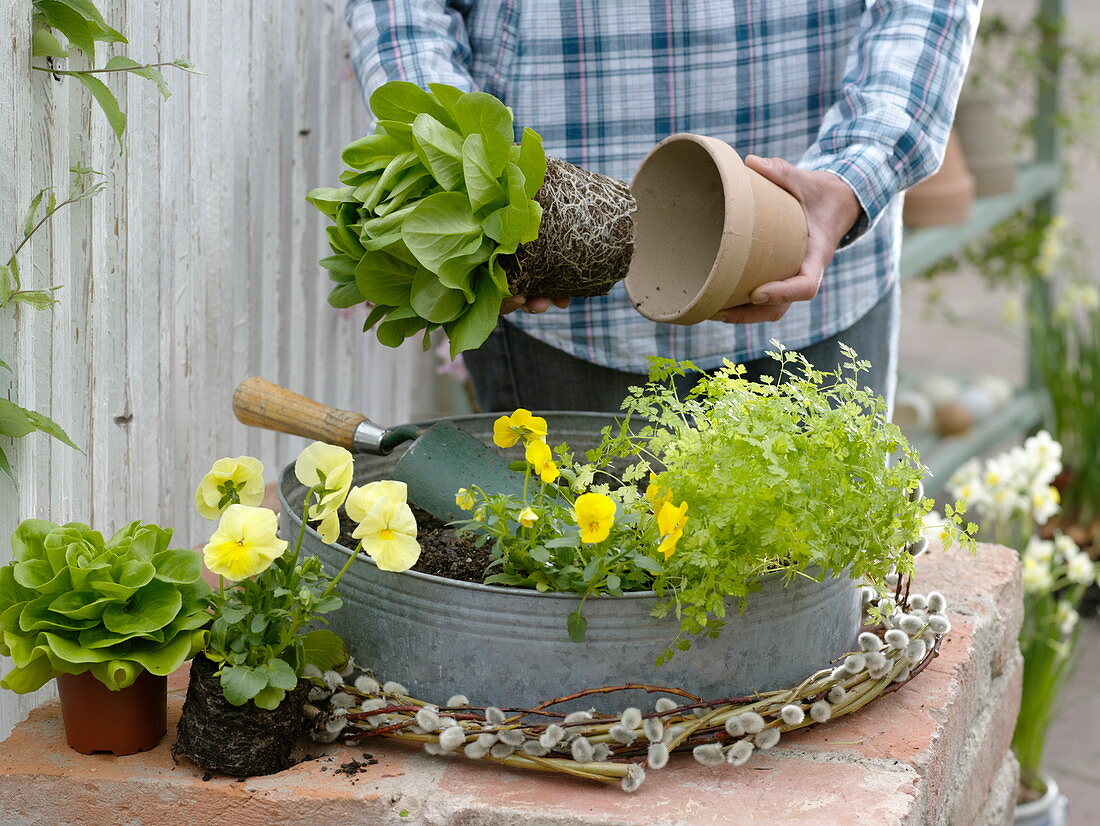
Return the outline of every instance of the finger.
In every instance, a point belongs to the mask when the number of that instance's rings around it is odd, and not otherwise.
[[[784,316],[791,305],[787,304],[764,305],[760,306],[748,305],[721,310],[712,317],[713,320],[729,323],[745,324],[778,321]]]
[[[513,312],[525,304],[525,296],[512,296],[503,299],[501,303],[500,314],[504,315]]]
[[[753,155],[748,155],[743,159],[746,166],[789,192],[801,201],[801,191],[800,182],[797,177],[799,170],[784,159],[778,158],[765,158]]]
[[[819,237],[811,235],[808,241],[806,254],[799,273],[789,278],[765,283],[757,287],[750,296],[752,303],[758,305],[780,304],[812,299],[817,295],[826,267],[834,255],[834,247]]]
[[[569,307],[571,299],[568,297],[560,297],[558,298],[553,298],[552,301],[554,305],[561,309],[565,309]]]
[[[796,275],[783,280],[768,282],[755,289],[750,297],[753,305],[762,306],[776,306],[793,302],[809,300],[815,297],[819,289],[821,281],[821,273],[811,274],[803,270]]]
[[[536,298],[529,298],[523,307],[523,311],[530,314],[537,314],[545,312],[550,306],[550,299],[542,297]]]

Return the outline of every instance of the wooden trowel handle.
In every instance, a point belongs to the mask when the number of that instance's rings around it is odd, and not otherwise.
[[[259,377],[251,377],[241,381],[234,394],[232,406],[238,420],[247,425],[318,440],[350,449],[356,448],[354,437],[359,424],[368,420],[363,414],[332,408]]]

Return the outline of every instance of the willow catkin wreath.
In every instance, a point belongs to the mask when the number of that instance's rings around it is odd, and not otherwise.
[[[690,751],[703,765],[744,764],[756,750],[773,749],[782,734],[821,724],[856,711],[907,683],[937,655],[942,639],[950,629],[944,596],[936,592],[909,595],[909,578],[898,580],[894,597],[881,599],[872,587],[862,589],[867,622],[859,638],[859,651],[842,656],[834,667],[815,672],[793,688],[707,701],[675,687],[628,684],[583,690],[527,708],[477,707],[458,694],[441,708],[409,696],[405,688],[396,682],[381,683],[373,674],[348,667],[345,676],[332,671],[317,676],[305,708],[312,738],[319,742],[355,742],[368,737],[381,737],[422,744],[426,752],[437,755],[459,754],[520,769],[556,772],[606,783],[619,782],[625,791],[634,792],[645,779],[646,769],[663,769],[673,752]],[[662,695],[649,712],[631,706],[615,717],[590,711],[560,712],[554,707],[589,696],[637,689]]]

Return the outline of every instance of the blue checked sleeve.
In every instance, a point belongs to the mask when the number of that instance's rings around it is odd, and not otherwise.
[[[876,0],[866,11],[848,57],[838,99],[826,113],[816,140],[798,164],[802,168],[827,171],[842,178],[855,192],[864,214],[840,244],[849,244],[873,226],[893,196],[933,173],[941,165],[977,25],[982,0]]]
[[[466,90],[473,90],[474,86],[470,73],[471,53],[463,16],[470,0],[349,0],[344,14],[351,33],[350,57],[365,99],[378,87],[391,80],[408,80],[424,88],[430,82],[450,84]]]

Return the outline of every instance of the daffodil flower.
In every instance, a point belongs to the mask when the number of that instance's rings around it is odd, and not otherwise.
[[[521,438],[528,444],[545,440],[547,433],[547,424],[545,419],[534,415],[527,409],[519,408],[510,416],[503,416],[497,419],[494,424],[494,442],[498,447],[507,448],[514,446]]]
[[[325,543],[333,543],[339,535],[339,521],[337,511],[348,495],[353,477],[353,463],[351,454],[347,449],[317,441],[307,446],[299,455],[295,463],[295,475],[302,484],[309,488],[320,486],[317,491],[318,501],[308,509],[307,517],[308,521],[320,521],[318,532]]]
[[[527,444],[525,458],[532,466],[543,482],[552,483],[556,481],[559,475],[559,471],[552,458],[551,450],[545,442],[539,441],[532,441]]]
[[[265,491],[263,476],[263,464],[253,457],[240,456],[235,458],[224,458],[217,460],[200,482],[195,495],[195,506],[201,517],[212,520],[217,519],[232,503],[256,507],[262,502]]]
[[[281,556],[288,546],[288,542],[277,537],[278,522],[276,514],[269,509],[232,503],[225,511],[216,530],[203,550],[204,563],[210,571],[232,581],[238,581],[257,575],[267,569],[275,559]]]
[[[578,497],[574,504],[574,515],[580,530],[580,535],[582,543],[591,544],[601,542],[609,536],[616,512],[616,503],[606,495],[590,492]]]
[[[526,507],[516,517],[518,522],[524,527],[532,527],[539,517],[532,508]]]
[[[379,480],[354,488],[349,492],[345,505],[345,509],[349,517],[357,523],[362,522],[376,503],[381,500],[387,500],[397,504],[405,504],[407,500],[407,486],[404,482],[389,480]]]
[[[469,510],[473,509],[475,502],[473,495],[467,488],[463,487],[458,490],[455,497],[455,502],[457,506],[463,510]]]
[[[661,506],[657,516],[658,529],[662,539],[658,549],[667,561],[672,556],[681,537],[688,518],[686,514],[688,506],[686,502],[682,502],[678,507],[671,504],[671,501],[665,501]]]
[[[422,550],[416,540],[417,528],[416,521],[408,504],[395,502],[387,498],[379,497],[352,534],[354,538],[359,539],[361,548],[372,558],[381,570],[399,572],[407,570],[415,564]]]

